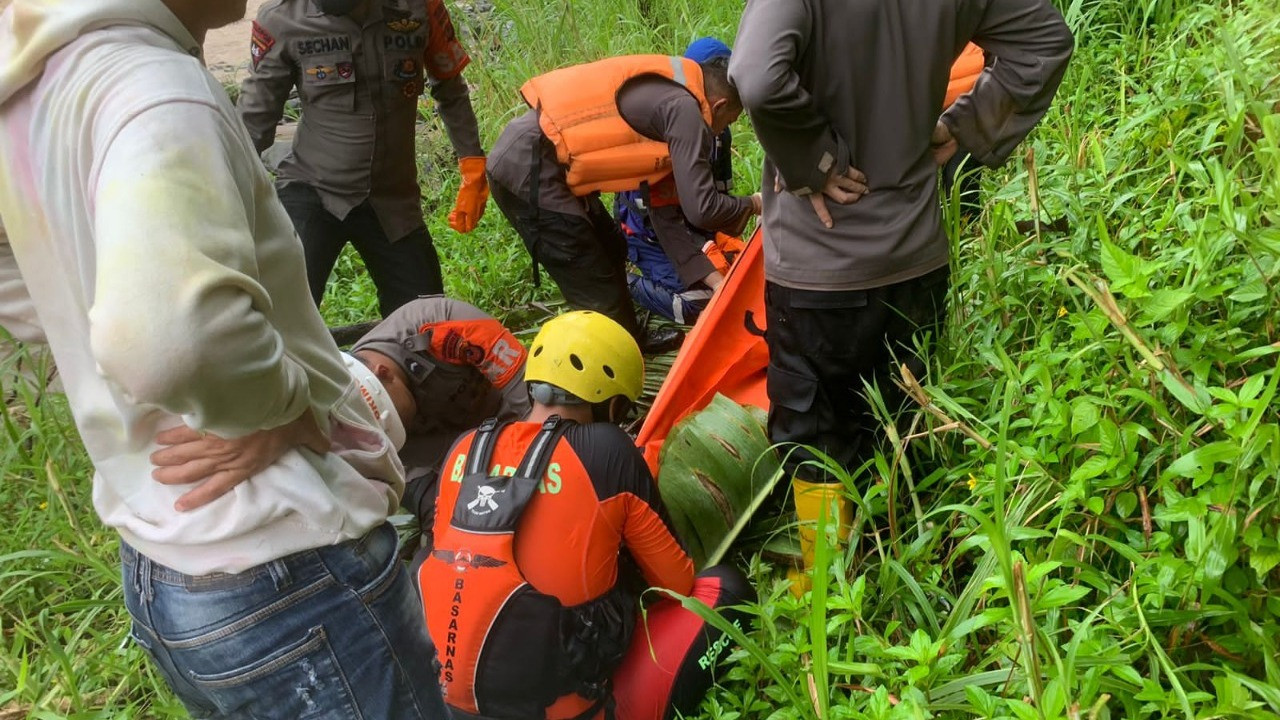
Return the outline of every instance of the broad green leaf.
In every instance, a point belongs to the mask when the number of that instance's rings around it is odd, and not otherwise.
[[[1125,491],[1117,494],[1114,506],[1119,517],[1124,518],[1130,517],[1137,505],[1137,497],[1135,493],[1129,491]]]
[[[1097,406],[1087,398],[1081,398],[1074,403],[1072,412],[1071,429],[1073,436],[1079,436],[1097,425],[1100,414]]]
[[[1101,248],[1100,260],[1104,273],[1109,280],[1114,290],[1132,298],[1144,297],[1150,293],[1145,286],[1146,278],[1142,260],[1131,254],[1104,238],[1100,240]]]
[[[1037,609],[1043,610],[1071,605],[1075,603],[1092,592],[1091,588],[1081,585],[1075,585],[1059,584],[1046,591],[1035,603]]]
[[[1151,296],[1142,300],[1141,307],[1150,322],[1161,322],[1178,310],[1189,300],[1194,296],[1191,292],[1175,289],[1158,289],[1151,293]]]
[[[1115,462],[1114,458],[1103,455],[1093,455],[1073,471],[1068,482],[1074,483],[1086,481],[1098,477],[1108,470]]]
[[[1278,565],[1280,565],[1280,548],[1273,547],[1256,549],[1250,552],[1249,557],[1249,563],[1251,568],[1256,572],[1259,582],[1266,582],[1266,576]]]
[[[1187,408],[1199,414],[1203,414],[1209,409],[1211,400],[1207,392],[1203,388],[1197,387],[1193,389],[1186,386],[1174,375],[1170,371],[1166,370],[1159,373],[1160,380],[1166,389]]]
[[[1167,473],[1178,476],[1192,478],[1212,469],[1216,464],[1228,462],[1236,458],[1240,451],[1239,445],[1231,441],[1219,441],[1198,448],[1180,457],[1168,466]]]

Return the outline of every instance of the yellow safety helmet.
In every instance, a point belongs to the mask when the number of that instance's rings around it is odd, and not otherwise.
[[[588,403],[603,402],[620,395],[635,403],[642,393],[644,373],[643,358],[637,342],[621,325],[603,314],[591,311],[573,311],[556,317],[544,324],[532,344],[525,369],[525,380],[529,383],[545,383],[559,388]]]

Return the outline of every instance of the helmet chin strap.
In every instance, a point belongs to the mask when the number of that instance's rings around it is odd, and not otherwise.
[[[361,0],[315,0],[316,4],[324,14],[341,16],[349,14],[360,4]]]

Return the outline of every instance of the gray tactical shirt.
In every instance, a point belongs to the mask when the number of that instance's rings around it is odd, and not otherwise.
[[[1002,164],[1045,113],[1063,77],[1074,41],[1060,13],[1046,0],[747,0],[729,70],[767,155],[763,183],[766,279],[796,289],[827,291],[867,289],[909,280],[948,264],[948,251],[937,194],[937,168],[930,151],[930,137],[941,112],[951,65],[970,39],[995,58],[971,90],[941,115],[961,146],[987,167]],[[866,173],[870,192],[852,206],[827,202],[835,228],[824,229],[805,194],[820,192],[828,172],[853,166]],[[787,192],[774,192],[774,178],[780,177]]]
[[[469,60],[457,40],[440,0],[374,0],[363,24],[349,17],[324,15],[312,0],[271,0],[260,9],[251,38],[252,72],[242,85],[238,108],[259,153],[271,146],[290,91],[296,87],[304,110],[291,152],[277,171],[281,183],[300,182],[316,188],[326,208],[340,219],[368,199],[389,239],[398,240],[423,225],[418,182],[415,137],[419,98],[427,81],[457,156],[483,156],[477,122],[461,72]]]

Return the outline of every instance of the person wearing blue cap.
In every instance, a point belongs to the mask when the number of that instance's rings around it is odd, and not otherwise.
[[[692,225],[681,206],[673,176],[650,186],[615,194],[614,215],[627,238],[628,260],[640,271],[629,273],[627,280],[632,299],[640,306],[677,323],[692,325],[706,305],[732,260],[732,253],[724,252],[724,246],[740,247],[740,240]],[[710,160],[711,171],[717,191],[728,193],[732,184],[731,130],[726,128],[715,137]],[[704,37],[691,42],[683,56],[700,64],[715,60],[727,62],[731,55],[730,47],[714,37]]]

